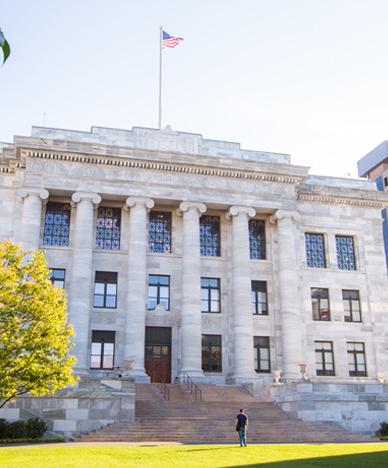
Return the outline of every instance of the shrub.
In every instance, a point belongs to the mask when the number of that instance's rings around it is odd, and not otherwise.
[[[30,418],[32,419],[28,419],[25,423],[26,429],[26,433],[28,438],[41,438],[43,435],[47,430],[47,425],[44,420],[37,418]]]
[[[375,433],[377,437],[378,436],[388,436],[388,424],[387,422],[383,422],[381,423],[380,424],[380,429]]]
[[[26,438],[27,434],[25,421],[13,421],[15,422],[7,423],[7,434],[8,438],[15,439],[19,439]]]
[[[8,425],[5,419],[0,419],[0,439],[6,438],[7,436],[7,427]]]

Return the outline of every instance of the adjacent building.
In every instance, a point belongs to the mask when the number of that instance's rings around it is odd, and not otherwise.
[[[308,168],[291,164],[289,155],[242,149],[238,143],[205,139],[197,134],[135,127],[131,130],[92,127],[90,133],[33,126],[31,136],[15,136],[13,145],[3,145],[0,161],[0,239],[10,239],[28,248],[45,250],[54,283],[68,293],[68,314],[76,332],[74,352],[78,360],[76,370],[78,374],[102,376],[117,372],[133,376],[139,381],[173,382],[188,375],[195,381],[218,383],[272,382],[273,371],[282,372],[283,382],[305,379],[329,382],[373,382],[387,375],[388,292],[380,211],[387,205],[388,195],[377,190],[373,182],[309,175]]]

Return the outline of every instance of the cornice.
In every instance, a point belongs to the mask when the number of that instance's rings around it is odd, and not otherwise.
[[[177,173],[220,177],[227,178],[249,180],[287,184],[299,184],[304,176],[292,176],[261,172],[253,170],[233,169],[224,167],[200,166],[192,164],[173,162],[164,162],[147,160],[131,159],[116,157],[106,157],[95,155],[87,155],[79,153],[71,153],[25,149],[25,157],[39,159],[61,161],[118,167],[131,168],[156,171]]]
[[[323,204],[342,205],[346,205],[363,207],[370,208],[382,208],[387,204],[382,201],[366,199],[341,197],[333,195],[334,196],[327,195],[309,194],[305,194],[299,193],[297,197],[297,201],[310,202],[314,202]]]

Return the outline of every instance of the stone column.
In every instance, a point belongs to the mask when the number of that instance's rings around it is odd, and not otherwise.
[[[295,222],[300,219],[300,214],[295,211],[278,210],[275,214],[274,218],[278,223],[278,259],[280,296],[282,341],[283,355],[283,377],[287,380],[301,380],[299,364],[306,363],[302,350],[302,324],[300,306],[299,275],[297,262],[296,247]]]
[[[206,212],[206,207],[203,203],[183,202],[179,205],[179,210],[183,217],[183,240],[182,263],[182,298],[181,321],[181,361],[180,378],[184,378],[184,373],[188,374],[193,380],[199,380],[204,377],[202,369],[202,349],[201,318],[200,247],[200,234],[199,221],[200,215]]]
[[[241,206],[232,206],[229,210],[228,217],[232,219],[232,287],[233,321],[233,336],[234,340],[233,371],[230,380],[235,383],[242,383],[251,381],[257,377],[254,368],[253,339],[253,321],[251,303],[250,251],[249,240],[249,217],[253,217],[256,213],[253,208]]]
[[[23,188],[19,191],[19,195],[22,199],[23,203],[21,225],[21,235],[20,239],[23,248],[28,249],[38,249],[40,244],[40,233],[42,210],[42,200],[47,200],[49,193],[47,190],[40,188],[30,188]]]
[[[145,341],[145,321],[147,298],[148,283],[147,272],[147,247],[148,241],[147,222],[147,212],[154,206],[154,202],[151,198],[129,197],[126,201],[126,207],[130,209],[129,232],[128,265],[127,308],[126,323],[124,365],[128,367],[129,375],[135,377],[137,382],[149,382],[149,377],[145,374],[144,363]]]
[[[101,198],[97,193],[81,192],[77,192],[72,195],[72,204],[76,207],[75,226],[72,244],[72,262],[71,279],[69,301],[69,321],[73,324],[75,335],[75,345],[73,352],[77,359],[77,363],[75,369],[77,373],[86,373],[90,367],[89,338],[90,334],[90,317],[92,305],[93,285],[93,250],[95,243],[94,214],[94,207],[101,202]]]

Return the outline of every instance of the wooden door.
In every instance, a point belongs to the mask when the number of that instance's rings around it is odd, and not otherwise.
[[[145,368],[146,372],[150,377],[152,383],[171,383],[171,328],[167,327],[146,327],[145,359]]]

